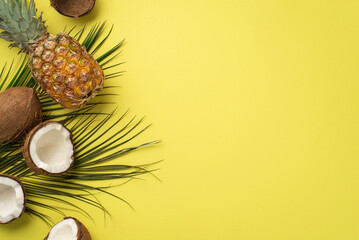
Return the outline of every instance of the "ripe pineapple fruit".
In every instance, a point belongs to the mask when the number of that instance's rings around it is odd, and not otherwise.
[[[42,16],[36,19],[36,11],[34,1],[31,0],[28,8],[26,0],[0,0],[0,28],[4,31],[0,33],[0,37],[10,42],[10,47],[17,47],[28,54],[30,58],[30,66],[34,79],[39,83],[42,88],[52,99],[66,108],[77,108],[84,105],[102,89],[104,82],[104,74],[102,68],[94,58],[79,44],[77,40],[64,33],[53,35],[48,33],[45,24],[42,20]]]

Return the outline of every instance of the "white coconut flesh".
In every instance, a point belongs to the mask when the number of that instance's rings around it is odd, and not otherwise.
[[[8,177],[0,176],[0,222],[5,223],[10,221],[19,217],[23,211],[25,198],[24,192],[21,186],[18,182],[13,179]]]
[[[61,173],[68,170],[71,165],[73,161],[72,157],[74,152],[73,145],[70,132],[62,125],[56,122],[52,122],[37,130],[32,137],[30,144],[30,155],[33,162],[37,167],[42,169],[50,173]]]
[[[48,240],[77,240],[78,228],[76,223],[73,219],[69,218],[70,219],[65,219],[55,225],[51,230],[48,237]]]

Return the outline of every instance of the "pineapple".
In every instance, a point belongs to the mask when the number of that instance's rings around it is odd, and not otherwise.
[[[36,19],[36,11],[34,1],[31,0],[28,7],[26,0],[0,0],[0,29],[4,30],[0,34],[0,38],[4,39],[11,42],[10,47],[18,47],[23,52],[27,53],[30,57],[30,61],[29,65],[34,78],[45,92],[56,102],[67,108],[71,109],[81,107],[97,94],[103,88],[104,80],[104,74],[102,68],[98,63],[77,40],[64,33],[60,33],[56,35],[49,34],[41,15]]]

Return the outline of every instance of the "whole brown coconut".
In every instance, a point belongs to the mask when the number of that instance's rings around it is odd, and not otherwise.
[[[72,227],[75,227],[77,231],[76,240],[90,240],[92,239],[89,232],[85,226],[79,221],[75,218],[71,217],[66,217],[66,218],[58,223],[51,229],[49,233],[45,238],[44,240],[61,239],[73,239],[73,237],[72,236],[68,236],[69,232],[68,231],[69,227],[73,232],[74,228]],[[66,231],[62,231],[62,229],[66,229]],[[54,233],[50,233],[53,231],[54,229]],[[75,225],[76,226],[71,226],[71,225]]]
[[[65,16],[77,18],[86,15],[90,13],[93,8],[95,4],[96,0],[50,0],[52,7],[61,14]]]
[[[33,88],[21,87],[16,87],[8,89],[0,94],[0,142],[2,143],[13,142],[19,140],[35,126],[42,121],[42,112],[41,105],[40,101]]]

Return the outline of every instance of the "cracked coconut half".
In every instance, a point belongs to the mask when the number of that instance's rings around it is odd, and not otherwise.
[[[44,240],[91,240],[91,237],[87,229],[81,222],[76,219],[71,217],[68,217],[58,223],[54,226],[52,228],[49,233]]]
[[[71,132],[63,124],[53,121],[48,121],[38,125],[27,134],[22,151],[26,162],[30,169],[32,169],[35,173],[50,176],[54,176],[59,175],[69,170],[72,166],[74,162],[74,149]]]
[[[4,174],[0,174],[0,223],[3,224],[9,223],[18,218],[22,215],[25,209],[26,201],[26,194],[22,182],[16,177],[10,175]]]

